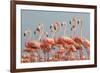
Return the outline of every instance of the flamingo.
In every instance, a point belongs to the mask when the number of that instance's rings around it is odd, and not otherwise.
[[[80,51],[80,59],[83,54],[82,49],[83,49],[82,46],[82,20],[81,23],[81,36],[80,34],[81,38],[76,36],[75,37],[77,24],[79,24],[79,21],[78,21],[76,16],[73,16],[72,20],[70,24],[72,25],[71,30],[72,32],[73,30],[73,33],[71,37],[72,37],[72,38],[75,42],[76,43],[77,43],[76,49]],[[74,37],[73,38],[73,36],[74,36]]]
[[[23,51],[30,52],[28,53],[33,54],[33,52],[37,52],[38,54],[38,58],[39,56],[38,50],[40,47],[40,42],[33,40],[32,39],[32,34],[31,30],[26,30],[24,33],[25,38],[28,34],[29,37],[28,38],[29,40],[25,42],[25,47],[27,48]]]
[[[76,46],[76,43],[70,38],[69,37],[65,37],[65,33],[66,33],[66,27],[67,27],[67,24],[64,22],[58,25],[58,26],[55,26],[53,28],[59,28],[58,30],[57,29],[55,30],[56,33],[57,31],[60,30],[61,27],[64,26],[64,36],[61,37],[58,37],[58,38],[54,38],[54,40],[57,47],[58,45],[63,45],[64,48],[66,46],[68,50],[69,47],[70,49],[73,48],[74,51],[76,51],[76,48],[75,47],[71,47],[71,45],[73,45]],[[58,47],[61,48],[61,47]],[[70,46],[69,45],[70,45]]]
[[[51,48],[54,44],[54,39],[47,37],[48,35],[46,34],[49,34],[47,32],[43,35],[47,35],[47,36],[43,38],[41,41],[41,47],[46,55],[47,52],[48,56],[48,58],[47,60],[45,56],[45,58],[46,62],[49,58],[49,52]]]
[[[44,32],[44,25],[42,24],[43,25],[39,25],[38,30],[36,33],[39,33],[41,38],[40,39],[40,44],[41,42],[40,47],[43,51],[45,56],[44,60],[45,58],[45,62],[46,60],[47,62],[46,55],[47,52],[49,58],[49,54],[48,54],[52,45],[54,44],[54,40],[53,39],[48,37],[48,33],[46,32]]]
[[[73,53],[77,51],[76,46],[77,46],[76,42],[74,42],[71,38],[67,37],[60,37],[59,40],[59,42],[63,44],[63,45],[67,51],[67,55],[71,55]],[[74,56],[69,56],[72,57]]]
[[[61,59],[61,61],[65,59],[64,57],[65,55],[65,51],[66,51],[64,47],[62,45],[58,45],[60,49],[59,50],[57,53],[59,58],[60,61]]]
[[[54,43],[54,40],[50,38],[48,38],[48,33],[46,32],[44,32],[44,27],[43,29],[44,25],[43,24],[41,25],[39,25],[37,33],[41,34],[40,35],[40,44],[41,42],[40,47],[43,51],[45,55],[45,59],[44,57],[45,61],[47,61],[46,56],[47,51],[48,52],[48,54],[51,47]]]
[[[90,53],[91,52],[87,51],[87,49],[90,50],[90,44],[89,40],[85,39],[83,39],[82,44],[84,48],[85,48],[88,55],[88,60],[89,58]],[[81,30],[80,35],[82,39],[82,34],[83,26],[82,28],[83,24],[83,18],[81,16],[80,21],[81,27],[80,25]]]
[[[83,39],[83,43],[82,44],[85,48],[90,49],[90,44],[89,40],[85,39]],[[80,24],[81,24],[80,28],[81,30],[80,35],[82,39],[83,26],[83,18],[81,16],[80,20]]]
[[[90,41],[86,39],[84,39],[82,44],[85,48],[87,52],[88,58],[86,59],[90,59]]]
[[[37,62],[38,61],[38,57],[35,53],[33,54],[24,54],[22,57],[21,62],[24,63]]]
[[[31,62],[31,55],[29,54],[24,54],[23,56],[22,54],[21,62],[23,63],[27,63]]]
[[[80,21],[76,20],[78,21],[75,25],[80,23],[80,29],[81,29],[80,33],[80,37],[78,36],[76,36],[72,38],[78,45],[76,48],[80,51],[80,58],[81,60],[85,59],[85,56],[84,56],[82,51],[84,46],[84,48],[90,48],[90,44],[88,40],[84,39],[83,40],[82,34],[83,26],[82,28],[83,24],[83,18],[81,16]],[[76,27],[77,26],[73,27],[76,28]],[[88,51],[87,53],[89,54]],[[75,33],[75,30],[74,31]],[[88,56],[89,56],[89,55],[88,54]]]
[[[65,34],[66,34],[67,23],[63,22],[63,24],[62,24],[64,27],[64,36],[59,38],[59,39],[63,41],[64,46],[65,46],[68,52],[69,49],[69,55],[70,55],[77,51],[76,47],[78,47],[78,45],[75,41],[74,42],[72,38],[68,37],[67,38]],[[73,20],[75,21],[75,17]],[[72,57],[74,56],[69,56]]]
[[[39,41],[34,41],[34,40],[31,40],[30,42],[27,42],[26,46],[27,48],[30,48],[30,49],[28,49],[27,51],[30,51],[34,49],[34,50],[37,50],[40,49],[41,50],[42,49],[44,52],[48,52],[51,46],[52,45],[54,44],[54,40],[50,38],[47,37],[41,38],[46,35],[46,36],[49,36],[47,35],[47,32],[45,33],[43,28],[43,24],[39,24],[35,31],[34,34],[39,34],[40,36],[39,36],[39,39],[38,39]],[[32,48],[32,49],[31,49]]]

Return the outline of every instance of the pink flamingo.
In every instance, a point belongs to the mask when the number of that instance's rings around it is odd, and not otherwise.
[[[57,43],[62,44],[63,44],[63,45],[67,51],[67,55],[70,55],[70,60],[72,56],[73,57],[71,54],[77,51],[76,47],[77,45],[71,38],[65,37],[62,37],[58,38],[58,39]]]
[[[46,52],[47,53],[49,58],[49,52],[51,48],[51,47],[54,43],[54,40],[52,38],[48,38],[48,33],[46,32],[44,32],[44,27],[43,29],[44,25],[42,24],[43,25],[39,25],[38,30],[39,31],[35,32],[40,34],[40,44],[41,42],[40,47],[43,51],[45,55],[45,58],[44,58],[46,62],[48,60],[46,56]]]
[[[79,24],[79,22],[76,17],[75,15],[72,19],[71,25],[72,25],[71,31],[75,32],[72,34],[72,39],[79,45],[75,48],[78,48],[76,49],[80,51],[80,60],[82,55],[83,57],[83,53],[82,50],[83,50],[82,46],[82,20],[81,23],[81,36],[80,34],[81,37],[77,37],[77,35],[75,38],[75,34],[77,25],[78,24]],[[74,37],[73,38],[73,36],[74,36]],[[78,22],[78,23],[77,23],[77,22]]]
[[[40,50],[38,49],[45,51],[43,52],[48,52],[50,49],[51,45],[55,44],[54,43],[54,40],[50,38],[46,37],[44,38],[46,39],[41,38],[45,35],[46,35],[48,34],[43,31],[44,29],[43,28],[43,24],[39,24],[38,27],[37,27],[35,32],[33,33],[41,35],[39,37],[39,41],[35,41],[33,40],[29,41],[24,45],[28,48],[27,51],[37,50],[35,51]],[[39,58],[40,60],[40,55]],[[26,34],[25,33],[25,35],[26,35]],[[45,56],[45,58],[46,58],[46,57]]]
[[[31,62],[31,55],[29,54],[24,54],[23,56],[22,54],[21,62],[23,63],[27,63]]]
[[[86,51],[87,49],[88,59],[90,59],[90,41],[86,39],[85,40],[84,38],[83,43],[82,45],[85,47]],[[88,50],[89,50],[89,51],[88,52]]]
[[[73,53],[77,51],[76,47],[78,47],[78,45],[75,41],[74,42],[72,38],[66,37],[65,33],[66,34],[67,23],[63,23],[64,29],[64,36],[59,38],[59,39],[63,41],[64,46],[65,46],[68,52],[69,49],[69,55],[70,59],[73,58],[75,59],[75,57]],[[74,19],[73,19],[74,21],[76,20]],[[72,54],[73,54],[73,55],[72,56]]]
[[[85,48],[90,49],[90,41],[86,39],[83,39],[83,40],[82,44]],[[82,39],[83,26],[83,18],[81,16],[80,21],[80,26],[81,24],[80,28],[81,30],[80,35]]]
[[[80,33],[80,37],[76,36],[77,37],[73,37],[73,39],[79,46],[78,45],[77,49],[80,50],[80,58],[81,60],[85,59],[85,56],[83,54],[82,50],[83,50],[82,46],[86,48],[90,48],[90,44],[88,40],[84,39],[82,39],[82,33],[83,27],[82,29],[83,24],[83,20],[81,16],[80,21],[77,20],[79,25],[79,21],[80,23],[80,29],[81,29]],[[76,28],[76,24],[78,24],[76,23],[74,28]],[[88,55],[89,57],[89,53],[87,51]],[[75,33],[75,30],[74,31]]]
[[[90,50],[90,44],[89,40],[85,39],[83,39],[82,44],[85,49],[89,49],[89,52]],[[81,16],[80,21],[81,27],[80,25],[81,28],[81,30],[80,35],[82,39],[82,34],[83,26],[82,28],[83,24],[83,18]],[[88,58],[89,59],[90,52],[89,53],[87,50]]]
[[[47,60],[45,56],[45,60],[47,61],[49,59],[49,52],[54,44],[54,39],[51,38],[49,38],[47,36],[45,38],[41,40],[41,47],[45,54],[47,53],[48,54]],[[47,35],[47,32],[45,33]],[[45,55],[46,56],[46,55]]]
[[[66,60],[65,59],[64,55],[65,57],[65,53],[66,49],[61,45],[57,45],[59,46],[59,51],[57,53],[58,56],[60,61]]]
[[[49,57],[49,52],[51,47],[54,43],[54,40],[50,38],[48,38],[48,33],[46,32],[44,32],[44,27],[43,29],[44,25],[43,24],[41,25],[39,25],[38,30],[36,33],[39,33],[40,37],[39,39],[41,44],[40,43],[40,47],[43,51],[45,55],[45,58],[44,58],[46,62],[48,60],[46,56],[46,52],[47,53]],[[43,37],[44,37],[44,38],[43,39]]]
[[[27,48],[23,51],[29,52],[32,56],[33,52],[37,52],[38,54],[38,59],[39,57],[38,49],[40,48],[40,42],[32,40],[32,38],[31,34],[32,34],[31,30],[27,30],[24,32],[24,36],[28,35],[29,37],[28,36],[28,40],[29,41],[25,42],[25,47]]]
[[[71,47],[71,45],[75,45],[76,46],[76,43],[71,38],[68,38],[68,37],[64,37],[65,36],[65,32],[66,32],[66,26],[67,26],[67,24],[63,23],[56,26],[56,27],[53,27],[53,28],[56,28],[56,30],[55,31],[57,32],[61,28],[61,26],[64,26],[65,27],[65,29],[64,29],[64,36],[63,37],[59,37],[59,38],[54,38],[54,40],[57,47],[57,45],[63,45],[64,48],[66,46],[67,48],[70,48],[70,49],[73,48],[73,50],[76,50],[75,47]],[[58,27],[59,29],[57,29]],[[61,48],[60,46],[59,48]],[[70,46],[69,46],[70,45]]]
[[[35,55],[31,54],[24,54],[22,57],[21,62],[24,63],[37,62],[38,61],[38,57],[34,54]]]

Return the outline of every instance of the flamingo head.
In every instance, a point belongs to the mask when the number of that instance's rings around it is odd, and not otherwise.
[[[38,24],[37,28],[35,29],[34,34],[38,34],[36,33],[41,34],[42,34],[43,30],[43,24]]]
[[[55,22],[54,24],[51,24],[50,28],[51,32],[58,31],[60,29],[61,25],[59,22]]]
[[[31,32],[31,30],[27,29],[29,30],[25,30],[24,35],[24,37],[30,34]]]

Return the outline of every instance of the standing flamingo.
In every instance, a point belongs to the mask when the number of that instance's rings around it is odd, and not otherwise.
[[[48,54],[47,57],[48,55],[47,60],[45,56],[45,58],[46,62],[49,58],[49,52],[54,44],[54,39],[50,38],[49,38],[47,34],[49,34],[47,32],[43,35],[47,35],[47,36],[43,38],[41,41],[41,47],[46,55],[46,52]]]
[[[32,34],[31,30],[27,30],[24,32],[24,36],[28,36],[26,35],[30,36],[27,38],[31,40],[26,41],[25,44],[26,49],[23,51],[29,52],[32,56],[34,53],[32,52],[37,52],[38,54],[38,58],[39,60],[39,55],[38,50],[40,47],[40,43],[37,41],[32,40]]]
[[[67,37],[65,37],[65,36],[67,25],[64,21],[63,23],[62,23],[58,26],[52,28],[58,28],[58,27],[61,28],[63,25],[64,27],[64,36],[62,37],[54,38],[56,46],[61,45],[63,45],[64,48],[66,45],[66,47],[71,49],[72,48],[75,50],[76,50],[75,47],[70,47],[73,45],[76,46],[76,44],[71,38]],[[58,29],[58,31],[59,30],[61,29]],[[61,48],[60,46],[59,48]],[[56,31],[56,30],[55,29],[55,31]],[[70,46],[69,47],[69,45],[70,45]]]
[[[85,57],[83,53],[83,47],[84,47],[88,46],[87,48],[89,48],[89,44],[89,42],[84,42],[88,40],[83,39],[82,34],[83,26],[82,28],[83,24],[83,21],[82,16],[79,21],[78,19],[76,24],[79,24],[80,22],[80,29],[81,29],[80,33],[80,37],[78,36],[76,36],[72,38],[78,45],[78,47],[76,47],[80,52],[80,58],[81,60],[85,59]],[[76,27],[77,26],[73,27],[76,28]],[[75,31],[74,30],[74,32],[75,32]],[[88,52],[87,51],[87,53],[88,53]],[[88,54],[88,56],[89,56],[89,55]]]
[[[86,39],[84,39],[82,44],[86,50],[88,56],[87,59],[90,59],[90,41]]]
[[[51,48],[51,47],[54,43],[54,40],[52,38],[48,38],[48,33],[46,32],[44,32],[44,28],[42,27],[44,27],[43,23],[41,27],[41,25],[39,25],[37,33],[39,33],[41,38],[40,37],[40,41],[41,45],[40,46],[44,53],[45,57],[45,59],[44,57],[45,61],[47,61],[49,57],[49,52]],[[48,57],[45,55],[48,54]]]
[[[22,63],[27,63],[31,62],[31,55],[29,54],[23,54],[21,60]]]
[[[80,21],[81,23],[81,36],[80,34],[81,37],[80,38],[76,36],[75,37],[76,32],[77,24],[79,24],[79,22],[76,17],[75,15],[72,19],[71,24],[72,25],[71,29],[72,33],[73,31],[72,38],[78,45],[76,48],[80,51],[80,60],[83,55],[83,51],[82,53],[83,48],[82,47],[82,21]],[[74,37],[73,38],[73,36],[74,36]]]
[[[89,59],[90,53],[90,41],[86,39],[83,39],[83,43],[82,44],[86,50],[86,51],[88,55],[88,59]],[[80,21],[81,23],[81,38],[82,36],[82,29],[83,21],[81,20],[83,20],[82,16]]]
[[[90,41],[86,39],[83,39],[83,43],[82,43],[85,48],[90,49]],[[80,28],[81,30],[80,35],[82,39],[83,37],[82,38],[83,26],[83,18],[81,16],[80,21],[80,26],[81,24]]]
[[[67,23],[63,23],[64,29],[64,36],[59,38],[61,39],[59,40],[62,40],[64,45],[66,49],[68,54],[67,55],[69,54],[70,59],[73,58],[75,59],[74,55],[74,51],[75,53],[77,49],[75,48],[79,45],[75,42],[74,42],[72,38],[66,37],[66,33]],[[74,19],[73,19],[74,21],[76,20]],[[69,51],[68,52],[68,50],[69,50]],[[72,54],[73,54],[73,55],[72,56]]]
[[[89,40],[85,39],[83,39],[82,44],[84,48],[85,48],[88,55],[88,60],[89,58],[90,52],[87,50],[90,50],[90,44]],[[80,25],[81,30],[80,35],[82,39],[83,37],[82,36],[83,26],[82,28],[83,24],[83,18],[81,16],[80,21],[81,27]]]

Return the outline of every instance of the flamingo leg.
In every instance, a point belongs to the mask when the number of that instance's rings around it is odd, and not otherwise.
[[[47,55],[46,57],[47,54],[44,50],[44,61],[47,61]]]
[[[84,58],[83,49],[80,49],[80,60],[83,60]]]
[[[90,57],[90,49],[85,49],[87,54],[87,58],[89,61]]]
[[[49,61],[49,51],[47,54],[47,61]]]
[[[40,54],[41,49],[38,49],[38,61],[40,62],[41,55]]]

